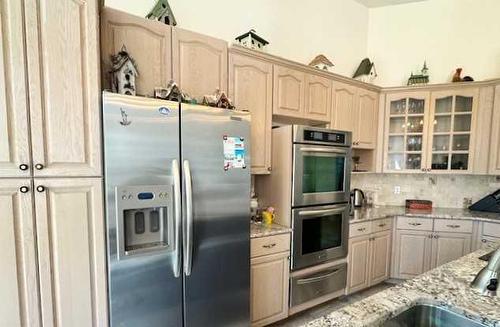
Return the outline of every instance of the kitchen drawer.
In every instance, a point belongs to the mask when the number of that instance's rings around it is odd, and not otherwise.
[[[439,232],[453,232],[468,233],[472,233],[473,225],[473,221],[469,220],[461,220],[441,219],[434,219],[434,231]]]
[[[426,231],[432,231],[433,229],[433,219],[413,217],[398,217],[397,222],[397,229],[413,230]]]
[[[391,218],[387,218],[385,219],[381,219],[372,221],[372,232],[374,233],[382,231],[389,230],[392,228],[392,223],[393,219]]]
[[[251,258],[255,257],[277,253],[281,252],[290,251],[290,233],[283,234],[256,238],[251,239]]]
[[[371,233],[371,221],[370,221],[365,222],[352,224],[350,225],[349,236],[350,238],[365,235],[367,235]]]
[[[483,225],[483,230],[482,235],[492,236],[495,237],[500,238],[500,224],[484,222]]]

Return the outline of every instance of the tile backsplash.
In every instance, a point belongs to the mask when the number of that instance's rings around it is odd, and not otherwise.
[[[498,177],[494,176],[460,175],[438,175],[416,174],[378,174],[365,173],[361,174],[353,174],[351,180],[351,189],[358,188],[364,191],[373,192],[373,201],[375,205],[404,205],[406,199],[414,199],[431,200],[434,207],[457,208],[463,208],[465,203],[469,198],[473,203],[490,193],[500,188],[500,182]]]

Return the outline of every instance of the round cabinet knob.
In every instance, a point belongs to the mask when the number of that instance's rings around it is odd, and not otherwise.
[[[487,240],[486,239],[482,239],[481,242],[483,243],[487,243]]]
[[[20,170],[24,171],[28,170],[29,166],[26,164],[20,164],[19,167]]]
[[[26,193],[29,192],[29,188],[26,186],[21,186],[20,188],[20,192],[22,193]]]
[[[37,186],[36,190],[41,193],[45,191],[45,187],[41,185],[40,185],[38,186]]]
[[[35,167],[37,170],[42,170],[44,167],[44,165],[39,163],[40,164],[36,164]]]

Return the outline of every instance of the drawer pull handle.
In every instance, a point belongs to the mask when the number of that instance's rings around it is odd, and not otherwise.
[[[413,223],[409,223],[409,225],[415,226],[419,226],[423,224],[422,223],[418,223],[414,222]]]
[[[446,225],[447,227],[456,229],[457,228],[461,227],[461,225],[455,225],[457,224],[453,225]]]
[[[364,228],[358,228],[357,230],[361,232],[366,230],[366,228],[362,227]]]
[[[263,245],[264,248],[270,249],[276,246],[276,243],[272,243],[272,244]]]
[[[320,281],[332,276],[336,274],[340,271],[340,269],[336,269],[332,271],[320,276],[297,280],[297,284],[306,284]]]
[[[382,223],[377,226],[379,227],[385,227],[386,225],[386,223]]]

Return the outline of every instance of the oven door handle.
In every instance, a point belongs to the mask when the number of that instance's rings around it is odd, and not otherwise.
[[[302,147],[301,146],[300,151],[305,152],[314,152],[333,153],[348,155],[348,150],[346,149],[337,149],[329,147],[322,148],[320,147]]]
[[[299,212],[299,216],[322,216],[327,215],[333,213],[337,213],[342,212],[347,208],[345,207],[341,208],[329,209],[323,210],[319,210],[303,211]]]
[[[301,279],[297,280],[297,284],[302,285],[300,284],[305,284],[317,282],[323,280],[332,276],[338,273],[342,269],[336,269],[323,275],[309,278]]]

